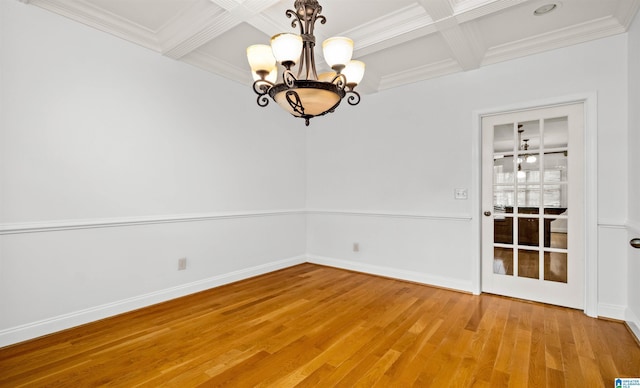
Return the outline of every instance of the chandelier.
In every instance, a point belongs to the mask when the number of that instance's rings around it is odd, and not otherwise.
[[[525,162],[529,164],[535,163],[537,161],[537,157],[533,154],[528,154],[529,146],[529,139],[522,139],[523,133],[524,133],[523,124],[518,124],[518,138],[519,144],[518,151],[519,154],[517,158],[517,178],[526,178],[526,172],[522,168],[522,163]]]
[[[363,77],[365,66],[361,61],[351,60],[353,49],[353,40],[343,37],[333,37],[326,40],[322,44],[325,61],[333,71],[317,75],[314,51],[315,43],[314,29],[316,21],[325,24],[327,19],[320,14],[322,9],[317,0],[295,0],[294,5],[295,10],[287,10],[285,14],[289,18],[293,18],[291,25],[294,29],[299,26],[300,34],[282,33],[275,35],[271,38],[271,45],[253,45],[247,48],[247,55],[254,81],[253,89],[258,96],[257,104],[263,108],[270,103],[267,95],[293,116],[303,118],[307,127],[311,118],[333,112],[345,96],[349,105],[357,105],[360,101],[360,94],[354,90]],[[284,69],[282,75],[281,82],[277,83],[278,75],[276,63],[280,63]],[[297,64],[297,74],[291,69]]]

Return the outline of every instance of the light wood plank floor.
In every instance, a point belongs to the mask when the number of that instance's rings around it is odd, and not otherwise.
[[[206,386],[290,386],[473,387],[613,387],[614,377],[640,377],[640,348],[622,323],[589,318],[579,311],[489,295],[477,296],[309,264],[305,264],[214,289],[20,344],[0,349],[0,386],[11,387],[167,386],[181,387]]]

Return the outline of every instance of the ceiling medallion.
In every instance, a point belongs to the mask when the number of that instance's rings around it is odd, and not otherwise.
[[[322,8],[316,0],[295,0],[293,10],[286,10],[285,15],[289,18],[293,18],[291,25],[294,29],[299,26],[300,34],[282,33],[275,35],[271,38],[271,45],[253,45],[247,48],[247,55],[254,79],[253,90],[258,94],[257,103],[261,108],[270,104],[267,95],[293,116],[303,118],[307,127],[311,118],[333,112],[348,94],[347,101],[350,105],[357,105],[360,101],[360,94],[354,90],[364,75],[365,63],[351,59],[353,51],[353,40],[343,37],[335,37],[325,40],[322,45],[325,61],[334,71],[317,75],[314,51],[315,43],[314,29],[316,21],[325,24],[327,19],[321,15]],[[280,83],[276,83],[278,74],[276,62],[280,63],[284,69]],[[292,69],[297,63],[297,75]]]

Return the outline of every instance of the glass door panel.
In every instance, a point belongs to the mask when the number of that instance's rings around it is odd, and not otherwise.
[[[535,250],[528,250],[518,249],[518,276],[523,277],[535,279],[539,279],[539,251]]]
[[[493,148],[493,200],[494,274],[560,282],[566,281],[567,213],[568,184],[567,179],[568,131],[568,117],[553,118],[501,124],[494,127]]]
[[[482,258],[482,287],[484,291],[578,308],[583,302],[584,266],[584,249],[575,231],[584,231],[584,157],[583,138],[584,112],[582,104],[570,104],[487,116],[482,119],[483,156],[482,183]],[[569,204],[577,209],[570,217]]]
[[[545,262],[544,265],[544,280],[552,281],[556,282],[567,283],[567,253],[553,252],[545,252],[544,257]]]
[[[513,261],[514,263],[513,254],[513,249],[507,248],[494,247],[494,255],[493,270],[495,274],[506,275],[513,275]]]
[[[524,185],[518,188],[518,208],[520,213],[531,214],[539,214],[540,198],[540,185]]]

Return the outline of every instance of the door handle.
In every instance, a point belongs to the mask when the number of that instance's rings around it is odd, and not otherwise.
[[[635,238],[631,240],[630,241],[630,245],[635,248],[640,248],[640,238]]]
[[[483,214],[488,217],[491,216],[492,213],[489,211],[485,211]]]

